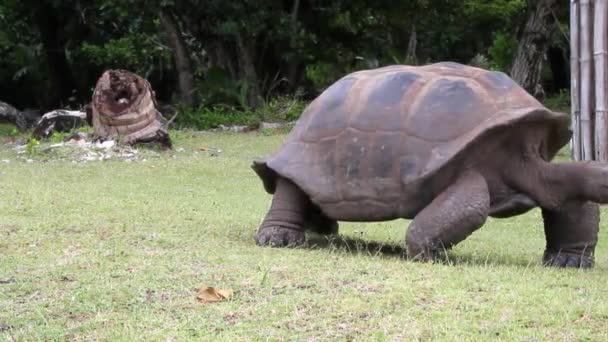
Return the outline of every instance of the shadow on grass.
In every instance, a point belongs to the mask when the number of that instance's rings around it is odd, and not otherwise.
[[[341,236],[320,236],[314,235],[309,237],[305,248],[310,249],[324,249],[341,252],[353,255],[365,255],[375,257],[400,259],[414,262],[416,259],[408,259],[405,246],[401,245]],[[456,254],[450,250],[442,253],[435,262],[444,265],[455,266],[459,265],[464,266],[505,266],[530,267],[540,266],[540,256],[538,260],[531,260],[521,255],[506,256],[501,254],[490,254],[480,255],[472,253],[460,252]]]
[[[388,244],[380,242],[361,239],[338,236],[313,236],[308,238],[306,248],[313,249],[326,249],[339,251],[355,255],[365,255],[395,258],[406,259],[406,250],[404,246],[393,244]]]

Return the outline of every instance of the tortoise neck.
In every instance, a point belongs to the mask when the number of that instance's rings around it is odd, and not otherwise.
[[[589,201],[599,203],[608,203],[608,164],[590,161],[580,162],[572,162],[552,163],[540,160],[535,163],[537,166],[532,168],[532,172],[527,172],[520,173],[523,180],[522,184],[527,192],[538,202],[540,206],[549,209],[558,208],[566,203],[574,201]]]

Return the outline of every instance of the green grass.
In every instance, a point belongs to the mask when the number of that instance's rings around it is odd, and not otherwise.
[[[280,145],[285,135],[180,132],[174,138],[175,150],[132,163],[116,161],[73,163],[34,155],[32,164],[16,158],[15,152],[6,146],[0,147],[0,160],[9,159],[10,164],[0,163],[0,331],[0,340],[151,341],[365,340],[378,341],[443,340],[589,340],[596,341],[608,339],[608,304],[606,282],[608,278],[608,238],[603,220],[595,268],[590,271],[550,269],[539,266],[545,241],[539,211],[511,219],[492,220],[449,254],[450,263],[424,264],[401,259],[399,247],[408,223],[404,221],[369,224],[341,224],[342,237],[376,244],[338,242],[297,249],[272,249],[255,247],[252,237],[271,200],[249,166],[253,158],[270,153]],[[196,302],[197,289],[204,286],[234,289],[235,295],[228,301],[210,304]],[[198,150],[202,146],[222,149],[218,156]]]

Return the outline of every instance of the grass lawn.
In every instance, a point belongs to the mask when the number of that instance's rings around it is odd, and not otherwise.
[[[398,221],[374,224],[341,224],[341,236],[363,243],[331,242],[298,249],[257,248],[251,238],[266,211],[271,199],[250,167],[251,159],[268,154],[279,146],[285,135],[181,132],[174,136],[175,149],[134,162],[112,161],[77,163],[36,154],[26,163],[7,144],[0,147],[0,167],[0,340],[161,341],[215,340],[230,341],[318,341],[369,340],[373,341],[454,340],[582,340],[599,341],[608,339],[608,227],[604,219],[594,269],[589,271],[550,269],[539,266],[545,243],[539,210],[521,216],[503,220],[490,219],[485,226],[451,251],[449,263],[427,264],[406,261],[398,255],[408,222]],[[234,290],[234,296],[223,302],[203,304],[196,300],[198,287],[209,286]],[[202,146],[221,149],[220,153],[199,150]],[[2,128],[0,138],[5,141],[10,130]]]

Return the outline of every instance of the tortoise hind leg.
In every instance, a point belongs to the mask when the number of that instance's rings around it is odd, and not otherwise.
[[[306,218],[306,215],[310,207],[308,198],[294,183],[284,178],[278,178],[271,206],[256,234],[254,238],[257,244],[263,246],[283,247],[301,245],[305,240],[304,226]]]
[[[429,205],[416,215],[409,227],[406,238],[408,258],[430,261],[438,256],[440,251],[449,248],[463,240],[484,224],[489,212],[490,199],[488,188],[483,176],[475,172],[468,172],[462,176],[433,200]]]
[[[339,227],[338,222],[328,217],[315,205],[310,205],[310,208],[306,218],[306,224],[305,222],[306,229],[321,235],[334,235],[338,233]]]

